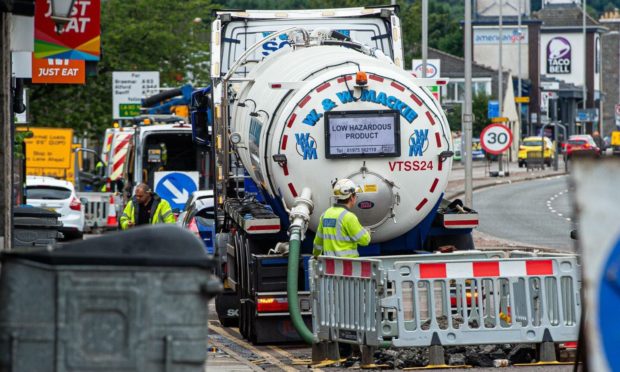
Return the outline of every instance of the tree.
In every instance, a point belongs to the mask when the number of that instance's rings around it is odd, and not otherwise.
[[[482,130],[489,124],[488,113],[488,104],[490,96],[483,92],[472,95],[472,104],[473,122],[472,127],[473,137],[479,137]]]
[[[112,123],[112,71],[160,71],[160,82],[162,87],[176,87],[190,81],[195,85],[206,85],[208,81],[209,40],[205,24],[192,22],[197,16],[207,20],[214,6],[208,1],[194,0],[181,1],[169,0],[150,1],[146,0],[137,0],[129,2],[118,0],[101,1],[101,40],[102,56],[96,67],[95,76],[87,76],[86,85],[32,85],[30,98],[32,122],[38,126],[71,127],[80,135],[84,133],[87,137],[96,138]]]

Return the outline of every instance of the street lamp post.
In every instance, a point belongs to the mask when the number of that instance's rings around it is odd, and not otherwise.
[[[582,91],[583,97],[582,108],[585,110],[587,106],[587,85],[586,87],[587,81],[587,40],[586,17],[586,0],[583,0],[582,11],[582,17],[583,39],[583,54],[584,58],[583,71],[584,72],[583,77],[583,82]]]
[[[522,95],[522,90],[521,65],[522,61],[521,50],[521,39],[522,35],[521,24],[521,0],[517,0],[518,2],[518,13],[517,17],[518,29],[518,58],[517,62],[518,88],[517,86],[518,92],[518,96],[521,97]],[[517,104],[518,113],[518,117],[520,125],[520,131],[522,131],[522,111],[521,100],[519,100]]]
[[[503,46],[503,1],[499,0],[499,43],[498,80],[498,92],[499,114],[503,118],[503,77],[502,70],[503,62],[502,58],[503,58],[502,52]],[[498,158],[499,168],[498,168],[500,177],[503,173],[503,155],[499,154]]]
[[[427,69],[428,47],[428,0],[422,0],[422,36],[422,78],[427,78]]]
[[[472,162],[472,158],[471,154],[472,148],[472,54],[471,13],[471,0],[465,0],[464,31],[464,71],[465,79],[463,115],[462,113],[463,126],[464,146],[465,150],[463,154],[465,161],[465,205],[469,207],[473,207]]]

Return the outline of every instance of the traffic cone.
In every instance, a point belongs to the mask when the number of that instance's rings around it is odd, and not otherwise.
[[[110,195],[110,199],[108,208],[107,225],[108,228],[113,228],[117,227],[118,224],[114,199],[114,195]]]

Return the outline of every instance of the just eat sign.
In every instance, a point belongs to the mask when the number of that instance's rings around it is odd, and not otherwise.
[[[51,0],[35,0],[35,58],[41,59],[48,58],[58,58],[75,60],[98,61],[100,57],[100,0],[76,0],[70,15],[70,20],[58,33],[55,24],[51,17]]]

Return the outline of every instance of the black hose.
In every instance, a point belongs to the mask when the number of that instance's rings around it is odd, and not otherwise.
[[[181,88],[176,88],[167,90],[151,96],[141,100],[142,107],[146,107],[146,108],[154,106],[165,100],[181,95],[183,94]]]

